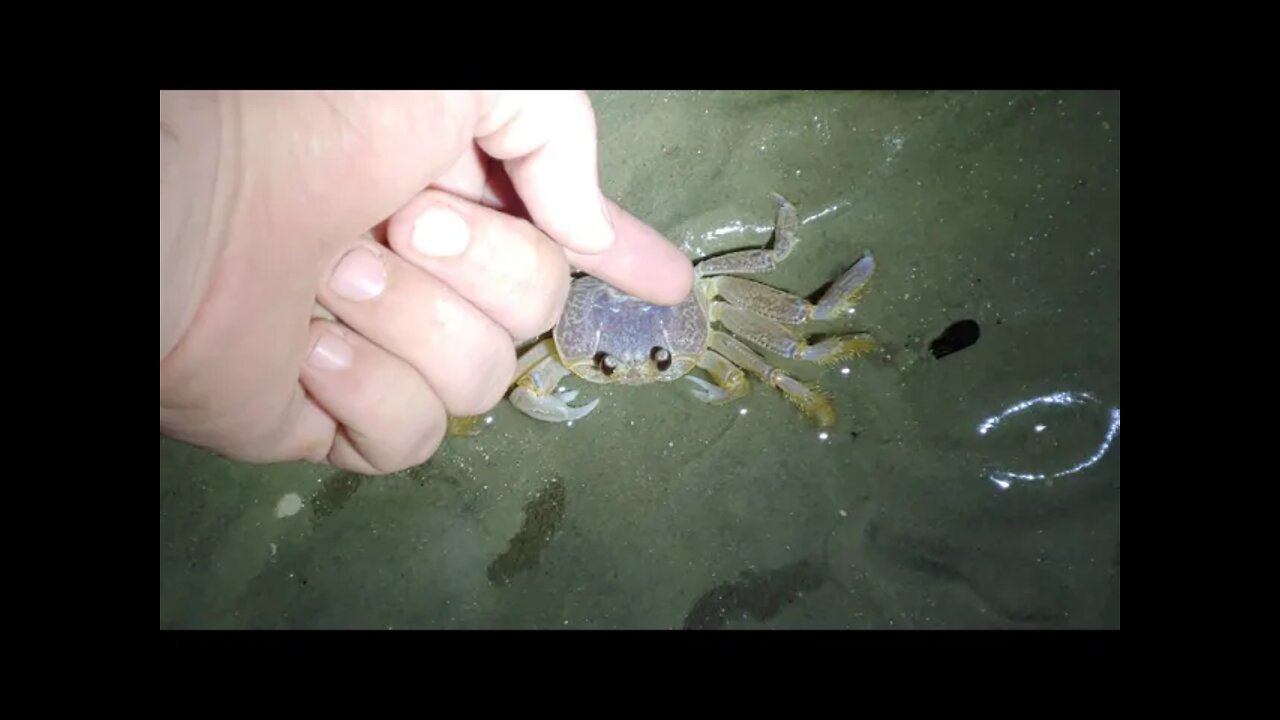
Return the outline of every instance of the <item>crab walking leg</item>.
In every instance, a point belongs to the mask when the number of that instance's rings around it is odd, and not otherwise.
[[[833,318],[852,307],[866,291],[875,271],[874,255],[868,251],[836,280],[810,312],[810,320],[825,320]]]
[[[485,425],[484,420],[485,416],[481,415],[474,416],[449,416],[447,424],[446,437],[469,437],[477,435],[482,431]]]
[[[555,347],[553,338],[545,338],[529,347],[518,356],[515,369],[512,376],[518,381],[535,366],[547,358],[555,355]]]
[[[715,351],[708,349],[700,356],[697,366],[712,376],[714,384],[693,375],[685,375],[686,379],[698,386],[692,393],[697,399],[712,404],[722,404],[734,401],[747,395],[750,391],[750,384],[743,370]]]
[[[836,422],[836,410],[829,396],[814,384],[805,384],[770,365],[756,353],[728,334],[713,330],[708,341],[711,347],[732,362],[760,377],[763,381],[776,388],[808,418],[820,427],[828,427]]]
[[[869,252],[841,275],[824,294],[817,304],[796,295],[750,279],[726,275],[703,280],[707,299],[719,297],[732,304],[781,323],[795,325],[817,320],[826,320],[834,318],[853,306],[864,294],[875,268],[873,257]]]
[[[770,271],[785,260],[799,240],[797,233],[800,222],[795,208],[782,196],[774,192],[773,196],[779,205],[775,223],[774,247],[770,249],[762,248],[732,252],[727,254],[702,260],[696,267],[697,274],[701,277],[734,273],[761,273]]]
[[[718,297],[737,307],[749,309],[754,313],[778,322],[792,325],[804,323],[811,318],[814,305],[805,299],[790,293],[756,281],[734,276],[720,276],[702,281],[708,285],[707,294],[709,300]]]
[[[559,382],[570,373],[558,360],[552,349],[549,339],[527,351],[517,362],[518,369],[529,368],[519,376],[509,398],[513,406],[532,418],[547,422],[562,422],[578,420],[590,413],[599,403],[599,398],[583,406],[573,407],[566,404],[578,395],[576,391],[554,394]]]
[[[743,308],[723,302],[713,302],[710,307],[711,318],[722,323],[730,332],[778,355],[790,359],[798,359],[829,366],[844,360],[861,356],[874,349],[875,344],[869,333],[862,333],[832,337],[813,345],[793,329]]]

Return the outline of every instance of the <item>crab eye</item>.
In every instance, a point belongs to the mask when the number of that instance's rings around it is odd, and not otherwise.
[[[661,347],[653,347],[650,354],[651,359],[655,362],[659,371],[665,371],[671,366],[672,358],[668,350]]]
[[[593,356],[594,362],[604,375],[609,376],[617,369],[617,361],[613,357],[602,351]]]

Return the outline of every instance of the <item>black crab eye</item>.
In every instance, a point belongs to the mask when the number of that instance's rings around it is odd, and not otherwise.
[[[617,361],[605,352],[601,351],[595,354],[593,358],[595,364],[605,376],[609,376],[617,369]]]
[[[655,346],[651,351],[650,355],[651,359],[655,362],[659,371],[665,371],[671,367],[672,359],[670,352],[664,348]]]

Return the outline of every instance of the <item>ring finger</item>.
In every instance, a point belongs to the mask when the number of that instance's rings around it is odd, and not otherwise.
[[[321,427],[332,437],[326,459],[335,466],[366,474],[393,472],[425,462],[434,452],[444,437],[447,422],[445,408],[416,370],[404,361],[336,323],[318,319],[312,321],[310,354],[301,376],[309,397],[342,427],[338,430],[323,422],[300,423],[302,434]],[[314,445],[314,439],[304,434],[302,439]]]

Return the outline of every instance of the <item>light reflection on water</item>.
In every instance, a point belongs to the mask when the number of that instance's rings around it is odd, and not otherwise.
[[[739,220],[735,220],[719,227],[708,230],[697,235],[687,235],[682,242],[682,247],[694,257],[702,257],[705,253],[707,244],[726,236],[751,234],[758,235],[770,235],[774,230],[774,224],[746,223]],[[846,209],[851,203],[847,200],[841,200],[825,208],[805,217],[801,221],[801,225],[806,225],[833,213]]]
[[[1002,469],[988,472],[987,478],[1001,490],[1009,489],[1015,481],[1034,482],[1063,477],[1077,473],[1097,463],[1106,453],[1120,430],[1120,407],[1108,408],[1108,426],[1098,445],[1082,460],[1066,468],[1052,472],[1022,472]],[[977,429],[979,435],[986,436],[992,433],[1006,420],[1042,406],[1070,407],[1102,404],[1096,396],[1086,392],[1057,392],[1018,402],[980,423]],[[1037,433],[1043,432],[1047,427],[1044,423],[1037,423],[1034,428]]]

